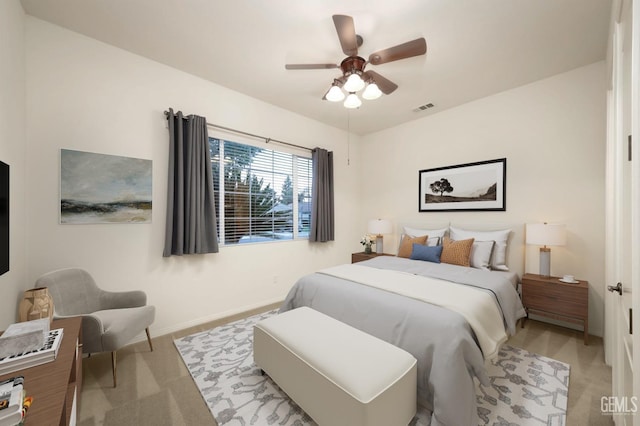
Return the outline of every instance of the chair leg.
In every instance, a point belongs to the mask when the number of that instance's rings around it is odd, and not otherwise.
[[[112,364],[113,380],[113,384],[114,388],[115,388],[117,384],[116,379],[116,351],[112,351]]]
[[[114,389],[117,385],[117,377],[116,373],[117,369],[116,355],[116,351],[112,351],[112,365],[113,377]],[[152,341],[150,335],[150,334],[148,326],[145,330],[150,348],[151,351],[153,351]]]
[[[149,329],[148,327],[145,329],[149,345],[151,351],[153,351],[152,341],[150,335]]]

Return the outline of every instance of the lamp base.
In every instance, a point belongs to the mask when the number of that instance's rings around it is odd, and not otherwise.
[[[383,252],[383,239],[382,235],[377,235],[376,238],[376,253],[378,254],[382,254]]]
[[[550,276],[550,249],[545,247],[540,248],[540,257],[539,274],[545,278]]]

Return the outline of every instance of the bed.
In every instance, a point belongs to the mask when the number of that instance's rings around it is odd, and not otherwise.
[[[406,350],[418,359],[418,403],[432,413],[431,425],[467,425],[478,424],[474,377],[484,385],[489,385],[484,363],[497,354],[501,344],[515,331],[517,322],[525,313],[516,290],[518,276],[515,272],[488,270],[389,256],[380,256],[367,261],[324,269],[300,278],[289,292],[281,307],[282,311],[308,306]]]

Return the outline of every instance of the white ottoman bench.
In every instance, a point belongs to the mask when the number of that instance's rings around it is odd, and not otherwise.
[[[301,408],[321,426],[396,426],[407,425],[416,414],[417,370],[417,361],[412,355],[399,348],[307,307],[302,307],[266,319],[254,326],[254,360]]]

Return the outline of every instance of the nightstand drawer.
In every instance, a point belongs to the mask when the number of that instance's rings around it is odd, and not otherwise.
[[[588,301],[587,290],[584,288],[547,282],[531,281],[527,281],[526,285],[523,285],[522,292],[522,296],[523,304],[529,309],[539,310],[574,317],[585,318],[588,314]]]
[[[588,344],[588,318],[589,282],[580,279],[576,284],[563,283],[558,277],[548,277],[527,273],[522,277],[521,286],[522,302],[527,313],[527,317],[531,314],[583,325],[584,344]],[[521,325],[524,329],[524,318]]]

